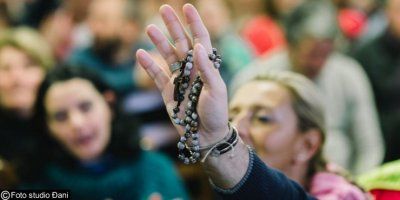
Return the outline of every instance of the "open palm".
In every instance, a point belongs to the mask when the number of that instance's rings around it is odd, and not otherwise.
[[[184,27],[174,11],[170,6],[166,5],[161,6],[160,13],[171,37],[174,42],[173,46],[166,37],[155,25],[149,25],[146,30],[148,35],[168,65],[170,65],[185,58],[188,51],[193,48],[194,50],[194,67],[191,73],[192,81],[195,76],[200,75],[203,82],[203,86],[197,107],[197,111],[199,115],[199,125],[200,141],[201,145],[206,145],[220,140],[228,130],[227,124],[228,122],[228,113],[227,92],[225,84],[220,75],[218,70],[214,68],[212,62],[208,59],[208,54],[212,52],[212,48],[209,34],[202,21],[196,9],[191,4],[186,4],[183,8],[183,12],[191,33],[192,37],[185,31]],[[167,109],[170,115],[172,114],[172,109],[177,105],[173,99],[174,87],[173,80],[179,73],[171,74],[167,66],[158,65],[145,50],[138,50],[137,55],[138,62],[155,82],[156,86],[160,91]],[[179,133],[183,134],[183,127],[175,125]],[[183,102],[180,115],[182,118],[185,102]]]

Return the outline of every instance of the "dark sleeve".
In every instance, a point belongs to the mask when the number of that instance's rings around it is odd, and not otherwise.
[[[219,188],[211,182],[215,191],[219,194],[222,199],[250,199],[254,200],[258,199],[269,200],[269,199],[274,200],[278,199],[287,200],[295,199],[296,200],[312,200],[316,199],[308,195],[300,185],[290,179],[280,172],[271,168],[270,168],[263,163],[254,152],[254,151],[250,149],[250,157],[249,166],[245,175],[241,181],[234,187],[227,190]]]

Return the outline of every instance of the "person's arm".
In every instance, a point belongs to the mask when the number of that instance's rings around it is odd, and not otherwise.
[[[228,125],[228,115],[227,90],[219,72],[210,61],[207,54],[213,52],[209,35],[196,9],[191,4],[186,4],[182,9],[194,39],[189,37],[179,19],[174,11],[170,6],[164,5],[160,8],[161,15],[174,43],[174,47],[169,41],[165,35],[155,26],[151,25],[147,27],[147,33],[168,65],[184,59],[188,51],[193,48],[194,50],[194,69],[193,74],[199,74],[203,83],[203,87],[198,100],[197,111],[199,118],[199,124],[200,146],[207,146],[221,140],[226,135],[229,130]],[[257,167],[248,168],[252,164],[247,147],[240,142],[235,146],[234,151],[223,154],[218,157],[213,157],[209,156],[205,161],[204,168],[214,184],[223,189],[230,189],[236,186],[240,188],[235,195],[246,195],[261,199],[277,199],[277,197],[284,197],[288,194],[293,194],[286,199],[296,199],[307,196],[304,190],[282,174],[275,173],[266,167],[262,162],[258,162]],[[160,66],[145,50],[138,50],[136,55],[139,63],[154,81],[161,93],[168,112],[172,114],[172,109],[175,105],[173,98],[174,85],[173,82],[178,73],[171,74],[167,66]],[[261,187],[268,186],[263,193],[255,194],[249,185],[253,184],[257,187]],[[260,177],[260,182],[246,181],[246,175],[247,171],[253,177]],[[183,126],[175,125],[179,133],[184,134]],[[242,187],[236,185],[244,180]],[[234,156],[230,158],[231,152],[234,152]],[[253,171],[256,169],[262,169],[258,171]],[[187,104],[183,101],[183,105]]]
[[[238,155],[235,153],[236,158],[225,158],[215,158],[209,159],[205,165],[205,168],[210,171],[210,181],[215,191],[224,199],[294,199],[298,200],[315,199],[308,195],[300,185],[286,177],[285,175],[278,171],[268,167],[255,153],[252,149],[241,143],[239,151],[244,155]],[[244,171],[241,170],[247,165],[241,179],[237,182],[232,179],[226,179],[225,173],[233,174]],[[247,160],[241,162],[240,156],[245,156]],[[237,161],[237,165],[229,166],[231,165],[225,165],[230,162],[233,164]],[[221,162],[226,164],[219,165]],[[219,164],[217,160],[221,160]]]

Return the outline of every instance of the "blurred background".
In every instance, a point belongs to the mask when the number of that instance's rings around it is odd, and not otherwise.
[[[160,153],[170,160],[190,199],[212,199],[216,197],[200,165],[182,165],[177,158],[176,143],[179,137],[169,120],[160,95],[151,80],[136,62],[135,53],[139,48],[148,50],[160,64],[166,64],[146,35],[145,29],[148,24],[156,24],[168,35],[158,10],[161,5],[170,4],[181,17],[184,3],[192,3],[198,10],[210,34],[213,44],[223,57],[221,75],[232,93],[241,70],[245,70],[257,62],[268,62],[284,52],[289,52],[290,61],[299,69],[294,70],[303,74],[315,82],[329,98],[326,102],[328,110],[328,129],[334,134],[341,135],[341,143],[328,139],[327,156],[356,176],[389,161],[400,159],[400,0],[326,0],[326,9],[334,18],[321,17],[316,10],[308,11],[317,13],[306,22],[301,21],[308,13],[299,14],[297,22],[290,16],[296,8],[313,0],[0,0],[0,188],[30,187],[30,173],[35,173],[34,168],[26,170],[27,166],[34,165],[37,160],[27,163],[35,149],[43,129],[37,129],[36,106],[40,86],[48,71],[67,66],[86,68],[96,73],[112,91],[112,95],[104,96],[107,102],[112,102],[113,111],[135,126],[130,130],[125,129],[140,150]],[[353,77],[363,84],[348,90],[337,87],[342,76]],[[328,63],[353,70],[327,71]],[[321,81],[325,73],[329,73],[329,81]],[[52,150],[43,148],[43,155]],[[52,162],[47,161],[41,161],[49,166]],[[333,59],[339,59],[343,59],[333,64]],[[58,140],[61,146],[65,146],[62,140]]]

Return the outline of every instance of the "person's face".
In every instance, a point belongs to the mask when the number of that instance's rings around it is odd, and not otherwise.
[[[125,19],[123,12],[124,9],[123,6],[124,5],[123,0],[94,0],[90,6],[89,10],[88,19],[88,23],[94,37],[93,40],[93,50],[96,55],[104,61],[108,63],[113,63],[115,54],[116,54],[122,45],[125,30],[127,22]]]
[[[258,155],[270,166],[284,171],[293,161],[295,154],[297,144],[297,140],[301,135],[298,130],[297,122],[297,117],[293,109],[291,99],[291,95],[287,89],[273,82],[267,81],[254,81],[244,85],[237,90],[230,104],[230,119],[233,125],[237,128],[240,135],[244,142],[254,147]]]
[[[396,37],[400,38],[400,0],[388,0],[386,9],[386,13],[388,18],[389,24],[389,26],[392,32]]]
[[[95,38],[106,39],[110,39],[115,38],[120,34],[120,30],[124,23],[123,8],[123,0],[94,0],[90,6],[89,10],[88,19],[88,23],[91,30]]]
[[[33,61],[29,56],[22,51],[10,46],[6,46],[0,49],[0,106],[10,110],[14,110],[23,114],[30,114],[35,100],[38,87],[43,79],[45,71]]]
[[[104,151],[110,140],[111,128],[111,110],[103,97],[94,87],[89,81],[82,79],[77,78],[62,82],[56,83],[50,87],[45,97],[45,107],[47,115],[47,122],[51,135],[69,151],[75,157],[82,161],[92,161],[97,159]]]
[[[305,38],[297,44],[290,47],[291,60],[294,65],[295,71],[299,72],[312,79],[313,78],[318,75],[318,74],[323,67],[326,61],[329,57],[333,49],[333,41],[330,39],[323,39]]]
[[[203,1],[198,1],[196,6],[198,9],[199,13],[203,16],[207,16],[208,17],[204,18],[204,23],[206,27],[209,31],[212,38],[215,38],[226,32],[226,28],[229,24],[230,18],[229,11],[226,5],[223,1],[219,0],[201,0]]]

